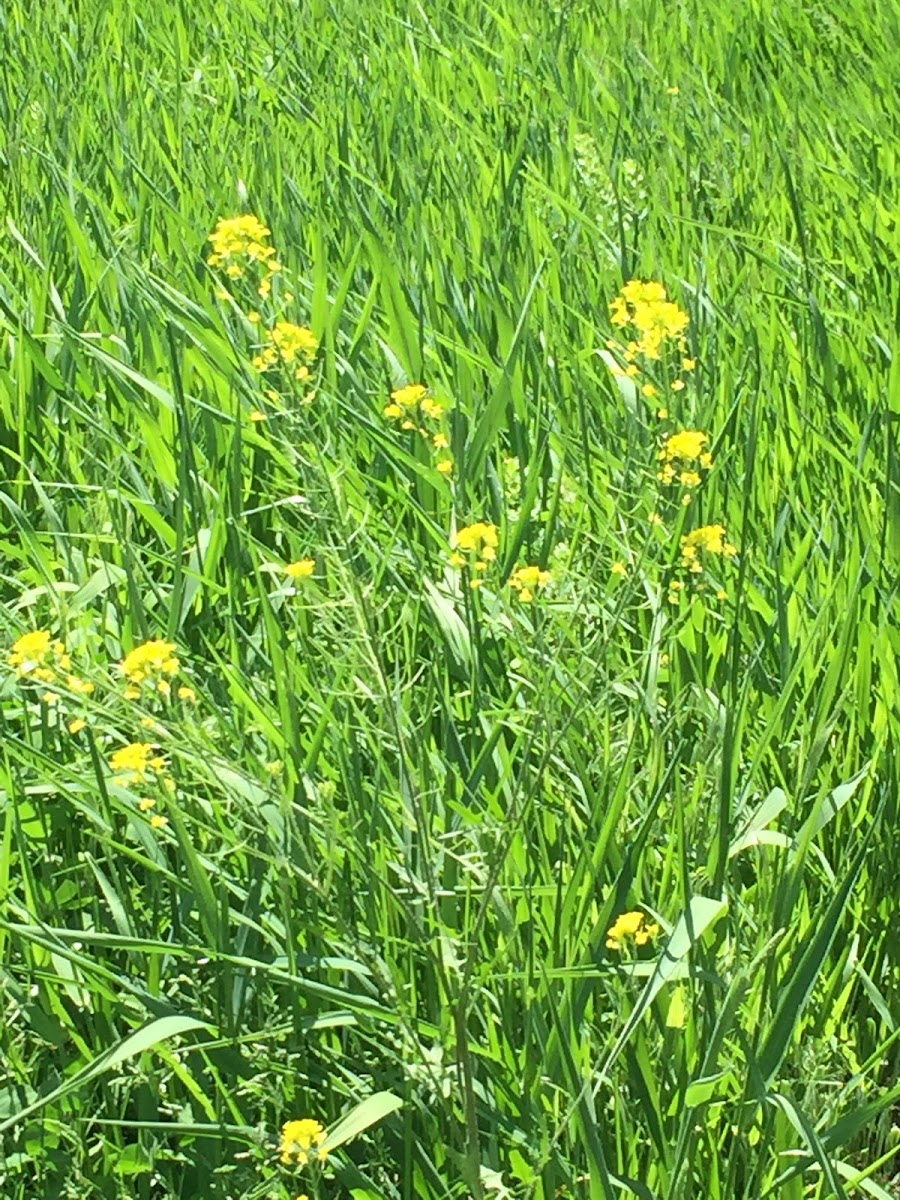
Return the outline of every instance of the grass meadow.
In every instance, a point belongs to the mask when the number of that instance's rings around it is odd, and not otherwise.
[[[11,0],[0,10],[0,1194],[9,1200],[790,1200],[900,1196],[900,710],[898,594],[900,575],[900,10],[894,1],[658,0],[218,0],[59,0],[42,8]]]

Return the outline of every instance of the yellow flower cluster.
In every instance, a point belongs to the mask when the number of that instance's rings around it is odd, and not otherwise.
[[[311,577],[314,573],[315,567],[315,559],[311,558],[305,558],[286,565],[283,569],[285,575],[292,579],[302,579]]]
[[[702,481],[699,469],[709,470],[712,466],[712,455],[705,448],[710,440],[706,433],[694,430],[684,430],[667,436],[658,455],[661,465],[656,477],[666,486],[676,482],[689,489],[698,487]]]
[[[116,777],[116,781],[124,786],[134,783],[147,783],[151,774],[156,775],[164,772],[166,765],[165,758],[155,752],[155,744],[146,742],[135,742],[127,744],[116,751],[109,757],[109,766]]]
[[[108,761],[116,783],[124,787],[130,787],[136,784],[148,784],[161,783],[170,793],[175,791],[174,779],[165,774],[167,765],[165,757],[157,752],[155,744],[147,742],[131,742],[113,752]],[[139,813],[146,814],[156,807],[157,801],[152,797],[144,797],[138,803]],[[159,829],[168,824],[168,818],[156,812],[149,819],[150,828]]]
[[[254,367],[261,372],[269,370],[277,364],[294,367],[295,378],[302,381],[308,379],[310,374],[309,367],[316,355],[319,344],[318,338],[308,327],[281,320],[266,334],[267,342],[252,361]]]
[[[277,260],[275,248],[267,243],[271,232],[255,215],[245,214],[237,217],[220,219],[209,238],[213,251],[208,261],[213,268],[222,268],[227,276],[232,279],[243,278],[251,266],[259,269],[258,292],[260,296],[267,297],[271,290],[271,278],[283,268]]]
[[[171,693],[171,678],[177,675],[180,668],[180,662],[175,653],[175,644],[162,640],[151,640],[137,647],[127,654],[119,665],[119,670],[128,682],[125,692],[126,699],[138,699],[146,685],[154,687],[162,695],[168,697]]]
[[[611,950],[621,951],[624,943],[632,939],[637,946],[643,946],[659,934],[659,927],[656,923],[648,922],[644,913],[639,911],[630,911],[619,916],[614,923],[607,931],[606,947]]]
[[[731,557],[737,554],[737,548],[726,540],[726,529],[720,524],[711,524],[696,529],[681,538],[682,565],[695,574],[703,570],[702,558],[704,554]]]
[[[495,561],[499,540],[497,528],[493,524],[485,522],[476,522],[457,531],[454,541],[454,550],[450,558],[451,565],[459,569],[470,566],[480,574],[488,570],[489,564]],[[471,580],[470,588],[480,588],[482,580],[476,577]]]
[[[630,361],[639,354],[650,359],[659,359],[663,343],[669,340],[676,340],[681,346],[685,331],[689,323],[689,317],[676,303],[668,299],[665,287],[661,283],[632,280],[623,286],[619,294],[610,304],[611,322],[618,327],[632,326],[638,335],[627,348],[626,359]]]
[[[689,323],[689,315],[673,301],[669,300],[665,288],[660,282],[633,280],[626,283],[610,305],[611,323],[617,327],[630,329],[629,339],[624,347],[613,337],[606,342],[607,348],[618,353],[625,365],[609,359],[613,374],[635,379],[642,373],[636,361],[640,356],[651,362],[661,359],[664,346],[668,343],[675,343],[683,355],[687,347],[685,332]],[[650,400],[659,394],[659,385],[649,380],[641,386],[642,394]],[[669,385],[671,391],[678,393],[686,387],[686,381],[679,374]],[[697,363],[692,358],[683,356],[680,363],[683,371],[693,370]],[[660,407],[656,414],[661,419],[668,418],[668,408]]]
[[[309,1118],[287,1121],[282,1128],[282,1136],[279,1150],[281,1162],[288,1165],[295,1164],[302,1166],[308,1164],[310,1151],[315,1150],[317,1162],[323,1163],[327,1156],[327,1151],[320,1148],[327,1137],[326,1129],[318,1121]]]
[[[28,633],[19,638],[12,647],[8,659],[9,665],[14,668],[20,678],[30,677],[39,682],[48,683],[54,680],[60,671],[67,671],[71,664],[70,656],[66,653],[64,643],[57,639],[53,639],[49,631],[38,630]]]
[[[54,639],[48,630],[35,630],[21,636],[12,646],[7,658],[8,665],[14,669],[19,679],[30,682],[56,686],[78,695],[88,695],[94,691],[94,684],[71,673],[71,657],[60,639]],[[48,704],[57,702],[60,698],[56,692],[46,691],[41,698]]]
[[[417,430],[422,437],[430,440],[433,447],[440,454],[435,468],[442,474],[451,475],[453,468],[453,461],[451,455],[442,453],[449,449],[449,439],[445,431],[439,427],[445,412],[444,406],[434,398],[423,384],[410,384],[390,392],[390,403],[383,408],[383,416],[398,422],[403,431]]]
[[[641,356],[648,360],[660,359],[666,342],[674,342],[681,353],[681,371],[688,372],[696,367],[695,359],[685,356],[686,346],[685,333],[689,323],[688,315],[668,298],[665,287],[661,283],[630,280],[610,304],[611,321],[617,328],[631,327],[635,335],[623,349],[614,338],[606,343],[628,364],[624,368],[606,355],[615,373],[633,378],[641,373],[635,359]],[[691,502],[692,492],[703,482],[703,473],[713,467],[709,433],[696,429],[682,428],[664,437],[658,455],[657,479],[665,486],[677,484],[685,489],[680,500],[684,506]],[[696,577],[702,575],[711,557],[731,558],[738,553],[736,547],[726,540],[724,526],[711,523],[681,537],[681,568]],[[668,601],[677,605],[686,587],[684,580],[674,579],[668,584]],[[640,389],[646,397],[657,395],[657,386],[649,381]],[[670,385],[672,391],[678,393],[687,385],[680,375]],[[653,512],[648,520],[659,528],[664,523],[659,513]],[[661,407],[656,411],[659,419],[669,419],[668,408]],[[625,575],[624,563],[612,567],[614,573]],[[716,593],[717,599],[726,599],[727,593],[720,588]],[[697,590],[705,589],[707,581],[697,581]]]
[[[536,564],[519,568],[511,574],[508,581],[510,586],[518,592],[520,599],[524,602],[531,602],[534,598],[535,593],[540,589],[550,584],[552,577],[550,572],[542,569]]]

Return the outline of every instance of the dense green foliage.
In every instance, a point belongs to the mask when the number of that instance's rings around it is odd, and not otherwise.
[[[0,12],[3,227],[0,249],[0,935],[2,1196],[192,1200],[636,1197],[652,1200],[891,1195],[900,1058],[898,573],[900,569],[900,10],[896,4],[621,0],[617,2],[197,0],[60,0],[41,9],[12,0]],[[612,372],[610,303],[627,279],[659,280],[690,316],[684,353],[697,361],[661,419],[638,385]],[[245,284],[209,267],[209,236],[219,219],[243,212],[264,220],[285,270],[252,324]],[[317,1166],[283,1166],[276,1151],[283,1122],[310,1116],[329,1127],[375,1092],[403,1101]],[[425,440],[382,414],[392,389],[422,381],[443,402],[453,475],[440,475]],[[309,381],[261,376],[251,362],[276,315],[311,327],[321,343]],[[687,504],[656,478],[661,436],[679,428],[707,431],[714,461]],[[76,680],[52,693],[7,661],[17,638],[41,629],[65,644]],[[168,638],[181,664],[171,695],[127,684],[116,664],[137,645]],[[449,560],[455,529],[482,520],[497,526],[500,544],[477,590]],[[683,568],[681,537],[720,522],[738,549],[701,579]],[[152,742],[163,763],[151,794],[108,764],[122,744]],[[643,911],[661,930],[643,945],[607,946],[607,931],[625,911]],[[552,573],[530,604],[507,581],[523,564]],[[291,580],[283,566],[307,558],[313,575]]]

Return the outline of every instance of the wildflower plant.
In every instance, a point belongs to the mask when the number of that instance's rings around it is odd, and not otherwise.
[[[596,139],[589,133],[583,132],[575,135],[573,142],[573,156],[574,174],[579,190],[582,207],[612,236],[616,236],[620,219],[625,232],[630,234],[646,204],[647,196],[645,179],[639,165],[633,158],[627,157],[614,164],[615,174],[603,160]]]
[[[46,630],[34,630],[19,637],[11,647],[7,657],[7,665],[13,669],[21,686],[36,685],[41,688],[40,699],[47,705],[59,705],[65,694],[84,698],[92,694],[96,688],[93,682],[72,671],[72,661],[63,641]]]
[[[697,528],[682,536],[680,543],[680,566],[688,575],[689,580],[694,581],[698,590],[705,590],[711,583],[715,590],[716,599],[723,600],[727,598],[727,590],[721,586],[715,571],[716,563],[734,558],[738,552],[736,546],[727,539],[725,527],[720,524],[710,524]],[[677,605],[687,586],[683,580],[672,579],[668,587],[668,601]]]
[[[314,558],[305,558],[287,564],[283,569],[284,574],[291,580],[300,580],[307,579],[313,576],[316,564]]]
[[[234,217],[220,219],[209,238],[212,248],[208,261],[210,266],[222,272],[230,282],[249,278],[255,287],[258,295],[265,298],[271,294],[271,281],[282,269],[274,248],[269,242],[271,230],[254,215],[245,214]]]
[[[710,524],[696,529],[681,538],[681,549],[682,565],[692,573],[699,573],[703,571],[705,562],[714,557],[732,558],[737,554],[737,548],[727,540],[725,528],[720,524]]]
[[[550,571],[543,569],[536,565],[518,567],[510,576],[508,582],[510,587],[517,592],[520,600],[526,603],[533,601],[537,592],[550,584],[552,579]]]
[[[119,665],[119,671],[126,681],[125,698],[129,700],[137,700],[148,690],[154,690],[164,697],[169,697],[172,689],[171,681],[180,671],[180,661],[176,654],[175,644],[161,639],[153,639],[136,647],[126,655]]]
[[[108,764],[117,782],[123,786],[130,786],[134,784],[145,784],[153,781],[164,773],[166,766],[166,760],[158,751],[154,743],[144,742],[133,742],[121,747],[110,755]]]
[[[62,672],[68,671],[72,661],[62,641],[54,638],[48,630],[35,630],[21,636],[12,646],[7,659],[8,663],[15,671],[19,679],[35,681],[41,683],[50,683],[58,679]]]
[[[695,369],[695,361],[686,355],[686,334],[690,317],[677,303],[669,298],[664,284],[653,281],[631,280],[625,284],[609,306],[611,323],[625,336],[624,344],[615,338],[607,339],[606,347],[613,354],[605,357],[614,373],[637,381],[643,373],[647,375],[639,390],[646,399],[654,401],[664,387],[676,394],[687,386],[682,373]],[[673,375],[672,358],[669,350],[676,349],[680,357],[679,366]],[[668,417],[668,409],[663,405],[656,410],[660,420]]]
[[[261,372],[267,372],[277,367],[286,368],[297,381],[304,382],[310,378],[310,367],[314,360],[319,346],[318,338],[308,327],[280,319],[266,334],[266,341],[252,361],[254,367]]]
[[[706,433],[695,430],[683,430],[666,437],[658,454],[659,466],[657,477],[664,486],[677,484],[689,491],[700,486],[703,477],[701,473],[711,470],[713,463],[712,455],[707,448],[710,439]]]
[[[311,1153],[319,1164],[324,1164],[328,1151],[321,1147],[327,1136],[324,1126],[315,1119],[303,1118],[288,1121],[283,1125],[279,1152],[281,1164],[288,1165],[306,1166],[309,1162]]]
[[[658,360],[666,343],[673,341],[683,350],[685,346],[684,336],[690,318],[676,303],[668,298],[665,287],[661,283],[633,280],[625,284],[610,306],[611,323],[620,328],[633,330],[636,338],[627,345],[625,357],[630,363],[639,356],[653,360]]]
[[[436,455],[435,467],[438,472],[445,475],[453,474],[453,459],[449,452],[449,438],[444,423],[446,405],[435,398],[431,390],[420,383],[404,385],[390,393],[390,401],[382,410],[384,416],[396,423],[403,432],[417,432]]]
[[[209,239],[213,249],[208,263],[223,272],[235,293],[220,291],[220,298],[234,300],[243,310],[245,321],[261,334],[251,359],[253,367],[265,381],[265,395],[270,404],[281,410],[283,384],[289,379],[292,387],[298,383],[305,385],[312,380],[312,369],[319,345],[318,338],[309,327],[284,318],[285,307],[294,300],[293,294],[282,285],[278,292],[273,292],[273,281],[283,275],[283,266],[269,240],[271,230],[253,215],[220,219]],[[260,407],[251,409],[249,419],[256,424],[266,421],[270,413]],[[309,404],[315,397],[315,388],[311,387],[303,393],[303,401]],[[268,312],[258,311],[256,304]]]
[[[610,951],[621,952],[631,941],[637,947],[645,946],[655,938],[660,932],[658,924],[648,920],[642,911],[629,911],[619,916],[607,932],[605,945]]]
[[[482,585],[482,578],[496,560],[499,538],[496,526],[487,522],[477,522],[457,530],[453,543],[453,550],[450,557],[451,566],[469,573],[470,588],[476,589]]]

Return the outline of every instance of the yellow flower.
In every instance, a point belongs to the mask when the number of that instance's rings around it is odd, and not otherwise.
[[[260,313],[258,311],[252,310],[247,313],[247,318],[248,322],[252,324],[256,324],[260,323],[261,319]]]
[[[712,524],[698,528],[681,538],[682,565],[695,573],[702,570],[702,556],[706,554],[727,557],[732,557],[737,554],[737,549],[733,544],[727,541],[725,528],[720,524]]]
[[[708,435],[700,431],[690,430],[685,430],[668,436],[659,457],[665,461],[671,461],[676,459],[691,460],[698,459],[709,440]]]
[[[551,582],[552,577],[550,572],[535,565],[520,567],[509,576],[509,586],[518,592],[521,600],[526,603],[533,600],[535,592],[539,589],[547,586]]]
[[[309,1151],[323,1143],[327,1136],[325,1128],[315,1119],[288,1120],[282,1127],[282,1136],[279,1149],[281,1162],[285,1164],[295,1163],[302,1166],[309,1162]],[[326,1152],[318,1151],[317,1156],[320,1161],[324,1159]]]
[[[392,402],[384,407],[383,412],[384,416],[391,419],[396,419],[402,416],[402,410],[400,405]]]
[[[95,686],[91,681],[85,680],[71,674],[67,676],[66,683],[68,690],[76,694],[87,695],[93,693]]]
[[[193,705],[197,703],[197,696],[195,690],[192,688],[187,686],[183,686],[178,688],[177,695],[178,699]]]
[[[12,646],[7,660],[9,665],[14,668],[20,678],[32,676],[40,682],[49,683],[54,679],[58,670],[67,670],[70,665],[70,657],[66,652],[62,641],[53,639],[50,633],[44,630],[36,630],[21,636]]]
[[[249,413],[249,420],[254,423],[260,423],[268,420],[267,414],[261,410],[255,409]]]
[[[443,414],[444,410],[442,405],[430,398],[426,397],[421,402],[420,407],[425,416],[434,420],[439,420]]]
[[[117,782],[127,785],[134,782],[146,782],[151,773],[159,773],[165,769],[165,758],[155,753],[154,743],[137,742],[128,744],[113,753],[109,760],[109,767],[117,777]]]
[[[678,392],[684,389],[686,385],[685,381],[682,379],[677,379],[672,382],[671,387],[672,391]]]
[[[680,341],[689,322],[688,315],[673,302],[668,300],[665,288],[661,283],[632,280],[623,286],[619,294],[610,305],[611,322],[620,327],[630,325],[637,331],[638,337],[629,342],[628,356],[639,354],[651,359],[659,359],[663,343],[669,340]]]
[[[70,734],[75,735],[85,728],[87,723],[84,719],[78,718],[70,721],[67,728]]]
[[[119,665],[120,672],[132,686],[126,692],[126,698],[135,698],[134,687],[139,688],[147,683],[158,683],[161,676],[173,677],[179,672],[180,662],[174,652],[176,648],[174,643],[157,639],[146,642],[129,652]]]
[[[627,576],[627,567],[622,561],[617,561],[612,564],[611,571],[612,574],[624,577]]]
[[[657,419],[664,420],[668,419],[669,413],[668,408],[662,407],[657,410]]]
[[[448,475],[452,474],[454,465],[452,459],[446,459],[436,463],[436,470],[443,475]]]
[[[688,371],[695,369],[697,361],[689,357],[684,357],[682,360],[682,366],[683,370]]]
[[[677,85],[673,85],[666,88],[666,94],[671,96],[675,96],[679,94],[680,89]]]
[[[621,951],[623,942],[633,940],[638,947],[644,945],[659,933],[659,926],[654,923],[648,923],[644,913],[639,911],[632,911],[620,915],[607,931],[606,947],[611,950]]]
[[[209,238],[213,251],[209,259],[210,266],[224,268],[226,275],[232,278],[243,277],[247,265],[253,264],[261,268],[267,275],[273,271],[275,249],[267,244],[270,231],[258,218],[250,214],[220,219]]]
[[[427,390],[422,384],[411,384],[395,390],[391,392],[391,398],[401,409],[406,410],[414,408],[417,406],[426,394]]]
[[[498,532],[493,524],[485,522],[477,522],[458,530],[453,543],[455,550],[450,559],[451,565],[464,566],[468,560],[463,556],[466,554],[486,564],[496,559],[496,551],[499,543]],[[484,570],[487,566],[479,568],[476,562],[476,569]]]
[[[317,337],[308,327],[298,325],[285,321],[279,321],[267,335],[271,347],[283,363],[290,364],[299,359],[302,364],[309,364],[314,359],[319,343]]]
[[[289,578],[296,579],[308,578],[313,575],[315,568],[315,559],[311,558],[306,558],[290,563],[284,567],[284,572]]]
[[[156,829],[164,827],[168,824],[168,819],[162,815],[157,814],[151,817],[150,824],[151,828]]]
[[[697,464],[704,469],[709,469],[712,465],[712,456],[705,448],[709,440],[708,435],[698,430],[683,430],[667,437],[658,456],[663,465],[658,473],[658,478],[665,484],[672,484],[676,478],[684,487],[693,488],[701,484],[701,476],[693,465]]]
[[[438,450],[449,448],[449,440],[445,433],[439,432],[434,435],[432,441],[434,448]]]
[[[143,813],[148,811],[154,807],[157,803],[155,799],[148,797],[146,798],[142,798],[139,802],[139,811]]]
[[[642,394],[646,397],[650,398],[654,397],[658,394],[658,390],[655,385],[648,383],[643,385],[642,389]]]

